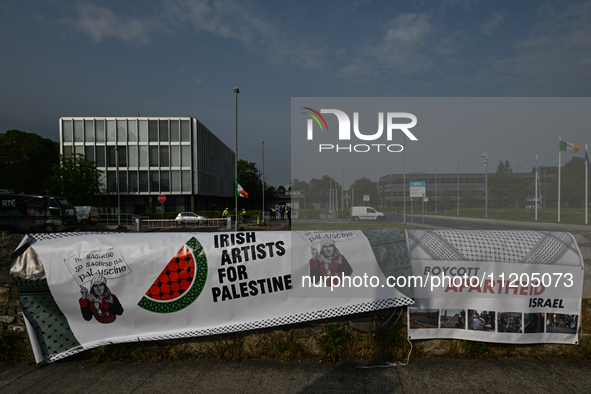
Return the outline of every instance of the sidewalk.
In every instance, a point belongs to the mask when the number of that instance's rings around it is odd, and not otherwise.
[[[356,368],[369,365],[384,366],[386,362],[347,362],[332,364],[309,360],[284,362],[272,359],[253,360],[238,362],[227,362],[208,360],[195,360],[148,362],[118,362],[94,364],[87,360],[65,360],[41,367],[33,365],[21,365],[13,367],[0,367],[0,393],[80,393],[104,389],[109,393],[169,393],[173,394],[194,393],[334,393],[338,394],[359,393],[458,393],[462,392],[487,393],[508,392],[513,393],[570,393],[587,392],[591,386],[591,361],[574,362],[555,358],[543,360],[517,358],[493,360],[434,358],[414,359],[407,366],[367,368]]]

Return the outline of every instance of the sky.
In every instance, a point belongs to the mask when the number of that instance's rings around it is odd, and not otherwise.
[[[58,141],[59,117],[96,116],[195,116],[234,151],[235,125],[235,87],[239,87],[238,114],[239,158],[262,165],[262,140],[264,144],[265,176],[268,184],[289,186],[290,178],[292,98],[324,97],[443,98],[588,97],[591,90],[591,1],[486,1],[482,0],[336,1],[265,1],[145,0],[141,2],[44,0],[4,0],[0,5],[0,90],[3,99],[0,108],[0,132],[14,128]],[[499,161],[509,160],[515,171],[530,171],[538,154],[540,166],[558,164],[558,138],[585,146],[591,139],[585,128],[551,130],[528,128],[511,134],[505,144],[489,144],[466,129],[450,130],[439,144],[420,144],[429,138],[420,134],[420,119],[416,127],[418,140],[407,152],[406,171],[456,173],[456,157],[460,158],[462,172],[482,172],[482,153],[487,150],[491,171]],[[372,181],[399,168],[385,168],[383,174],[372,175]],[[333,163],[335,168],[347,167],[346,161]],[[349,170],[351,180],[358,175]]]

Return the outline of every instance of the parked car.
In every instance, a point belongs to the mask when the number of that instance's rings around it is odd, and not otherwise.
[[[179,213],[175,219],[175,220],[180,221],[184,221],[201,220],[208,219],[207,217],[196,214],[192,212],[182,212],[180,213]]]
[[[351,214],[351,218],[355,221],[362,220],[385,220],[385,214],[381,212],[376,211],[374,208],[365,206],[356,206],[352,208]]]

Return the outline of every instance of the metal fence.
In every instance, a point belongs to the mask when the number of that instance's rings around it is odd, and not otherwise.
[[[136,219],[140,217],[137,215],[122,213],[119,215],[115,213],[111,214],[99,214],[99,223],[110,225],[117,225],[119,224],[128,226],[131,225],[135,225]]]
[[[163,219],[156,219],[142,220],[142,223],[147,224],[149,229],[160,228],[187,228],[210,227],[222,227],[229,226],[228,219],[224,218],[215,218],[213,219],[187,220]]]

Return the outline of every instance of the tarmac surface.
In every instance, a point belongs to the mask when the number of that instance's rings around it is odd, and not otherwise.
[[[12,367],[0,367],[0,393],[66,393],[103,392],[111,394],[120,393],[165,393],[172,394],[195,393],[339,393],[464,393],[577,393],[588,392],[591,385],[591,361],[577,362],[554,358],[543,360],[516,358],[494,360],[434,358],[410,360],[409,365],[392,367],[378,367],[386,364],[372,363],[376,368],[358,368],[369,363],[346,362],[333,364],[310,360],[286,362],[269,359],[234,362],[199,360],[149,362],[116,362],[97,364],[87,361],[71,361],[65,360],[41,367],[23,364]]]

